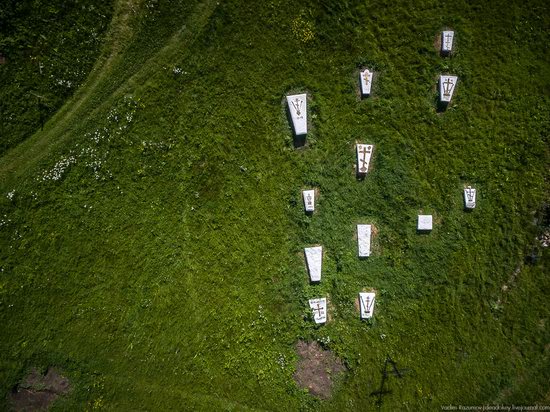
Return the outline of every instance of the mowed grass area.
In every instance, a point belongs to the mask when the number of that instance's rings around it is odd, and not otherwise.
[[[85,84],[40,132],[5,154],[0,161],[1,198],[0,349],[1,408],[7,408],[6,396],[31,366],[59,366],[71,380],[73,391],[55,404],[53,410],[374,410],[385,356],[410,371],[403,379],[389,378],[381,410],[436,410],[447,404],[550,404],[550,305],[549,253],[535,240],[549,219],[543,208],[548,199],[550,81],[549,52],[550,9],[546,2],[415,2],[214,1],[130,2],[117,1],[102,55]],[[292,377],[297,361],[294,345],[299,340],[317,340],[343,359],[349,371],[338,380],[331,400],[320,401],[297,387]],[[286,93],[308,91],[310,130],[305,148],[295,150],[283,100]],[[325,247],[323,278],[319,285],[309,285],[302,250],[316,243]],[[438,74],[453,73],[460,77],[451,106],[443,113],[436,112]],[[354,178],[355,141],[375,144],[372,170],[363,182]],[[355,224],[372,222],[378,230],[370,259],[358,260]],[[353,300],[364,287],[378,290],[375,320],[361,323]],[[315,327],[307,307],[308,298],[329,297],[331,322]],[[434,45],[439,31],[448,26],[456,31],[456,54],[442,59]],[[358,99],[358,69],[364,65],[377,70],[372,98]],[[321,198],[312,217],[304,215],[300,196],[303,188],[319,188]],[[463,212],[462,189],[466,183],[478,188],[478,207],[470,213]],[[416,234],[416,216],[421,212],[434,215],[435,229],[428,235]],[[540,257],[535,265],[524,263],[533,250]]]
[[[5,1],[0,8],[0,53],[7,61],[0,65],[0,116],[2,120],[0,127],[0,154],[4,154],[8,149],[16,146],[31,135],[48,120],[79,87],[86,79],[99,54],[104,39],[104,35],[112,16],[112,2],[99,3],[87,0],[79,0],[68,2],[59,0],[41,1],[24,0],[20,1]]]

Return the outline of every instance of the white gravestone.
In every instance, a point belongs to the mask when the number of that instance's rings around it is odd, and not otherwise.
[[[357,170],[358,174],[363,175],[367,174],[369,167],[372,154],[374,147],[373,145],[361,144],[356,144],[357,158]]]
[[[476,205],[476,189],[469,186],[468,187],[464,189],[464,197],[465,207],[468,209],[474,209]]]
[[[313,190],[304,190],[303,192],[302,190],[304,206],[306,212],[313,212],[315,207],[315,191]]]
[[[306,261],[309,274],[311,282],[318,282],[321,280],[322,264],[323,250],[322,246],[304,248],[305,253]]]
[[[450,53],[452,50],[453,45],[454,31],[443,31],[441,35],[441,49],[443,53]]]
[[[287,101],[291,116],[293,124],[295,135],[303,135],[307,134],[307,94],[300,94],[296,95],[287,96]]]
[[[366,69],[360,72],[360,78],[361,92],[363,96],[369,96],[371,92],[372,81],[373,77],[373,73],[368,69]]]
[[[327,315],[327,303],[326,298],[321,298],[317,299],[309,299],[309,305],[312,311],[314,318],[315,323],[319,324],[326,323]]]
[[[360,224],[357,225],[357,229],[359,257],[366,257],[370,256],[371,232],[371,225]]]
[[[359,293],[360,309],[360,315],[361,319],[367,319],[372,317],[374,313],[375,297],[375,293],[369,292],[370,293],[364,292]]]
[[[439,83],[440,99],[441,102],[446,103],[450,102],[452,98],[458,78],[455,76],[441,75]]]
[[[432,229],[432,215],[418,215],[418,222],[417,229],[420,231],[431,231]]]

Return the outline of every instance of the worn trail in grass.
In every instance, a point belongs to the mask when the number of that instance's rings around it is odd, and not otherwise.
[[[75,388],[58,408],[159,409],[206,409],[215,404],[221,409],[374,409],[382,364],[387,355],[411,371],[404,379],[388,381],[393,393],[384,397],[383,410],[419,410],[454,404],[549,402],[548,373],[548,251],[541,249],[538,265],[524,266],[524,255],[533,248],[539,226],[532,224],[547,194],[548,137],[548,87],[550,76],[544,52],[548,38],[547,5],[472,6],[460,1],[448,6],[433,1],[416,8],[394,3],[305,3],[299,11],[293,2],[273,1],[252,5],[237,1],[184,4],[119,3],[115,17],[132,4],[131,32],[111,30],[111,36],[121,36],[117,57],[74,96],[79,108],[64,107],[42,133],[1,158],[2,184],[2,200],[0,314],[5,333],[0,341],[0,386],[6,394],[30,365],[63,367]],[[339,382],[332,400],[320,401],[298,389],[291,378],[297,361],[293,345],[298,339],[317,340],[343,359],[349,371]],[[285,93],[306,90],[310,95],[311,130],[306,148],[294,150],[283,103]],[[326,251],[322,284],[309,286],[302,255],[303,246],[322,244]],[[437,75],[449,71],[460,77],[454,102],[444,114],[435,112]],[[366,286],[378,289],[377,315],[373,324],[361,323],[353,306],[357,292]],[[376,144],[372,171],[362,183],[354,179],[354,141]],[[355,223],[373,223],[378,230],[372,258],[360,261],[356,258]],[[307,314],[307,298],[329,296],[332,322],[315,327]],[[442,60],[433,45],[437,32],[447,24],[457,31],[457,54]],[[366,63],[378,72],[371,99],[357,99],[357,69]],[[311,218],[302,212],[300,189],[308,187],[320,188],[319,208]],[[478,207],[471,214],[462,211],[462,186],[467,183],[479,189]],[[421,211],[435,214],[435,231],[422,237],[415,232],[415,217]],[[519,266],[519,274],[509,292],[500,290]],[[103,55],[110,56],[118,38],[110,37]],[[493,27],[501,48],[484,32]]]

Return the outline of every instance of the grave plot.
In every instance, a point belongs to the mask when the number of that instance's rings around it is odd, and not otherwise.
[[[375,292],[360,292],[359,296],[360,318],[364,320],[371,318],[374,314],[375,296]]]
[[[418,231],[427,232],[431,231],[433,227],[433,222],[432,215],[418,215],[417,229]]]
[[[440,103],[447,105],[451,100],[458,80],[458,76],[446,75],[441,75],[439,81],[439,85]]]
[[[72,389],[69,380],[60,374],[62,373],[55,368],[49,368],[44,376],[37,368],[32,368],[27,376],[21,383],[17,385],[7,399],[15,411],[42,411],[49,410],[51,404],[59,397],[65,395]]]
[[[371,89],[373,78],[373,72],[368,69],[363,69],[365,70],[360,71],[360,81],[361,93],[362,97],[368,97],[371,93]]]
[[[302,190],[302,195],[304,204],[304,208],[306,213],[313,213],[315,209],[315,190],[304,190],[303,192]]]
[[[288,107],[293,125],[294,135],[299,136],[307,134],[307,94],[299,94],[297,95],[291,95],[287,96],[287,101]]]
[[[454,31],[442,31],[441,36],[441,52],[443,55],[447,55],[451,53],[453,49]]]
[[[371,253],[371,235],[372,231],[371,229],[371,225],[363,224],[358,224],[357,227],[358,251],[358,255],[360,258],[369,257]]]
[[[374,145],[364,144],[356,144],[357,162],[357,174],[360,176],[364,176],[368,173],[371,159],[374,148]]]
[[[327,319],[327,298],[319,298],[317,299],[309,299],[309,305],[313,315],[315,323],[320,324],[326,323]]]
[[[314,247],[310,247],[304,249],[307,267],[309,274],[311,282],[320,282],[321,278],[322,268],[322,264],[323,250],[322,246],[318,246]]]
[[[296,345],[296,349],[299,360],[294,375],[294,379],[299,387],[307,390],[312,395],[322,399],[329,399],[332,395],[333,388],[335,382],[346,370],[344,363],[330,351],[322,348],[317,341],[311,342],[299,341]]]
[[[476,189],[469,186],[466,188],[464,188],[464,200],[465,208],[468,209],[474,209],[476,206]]]

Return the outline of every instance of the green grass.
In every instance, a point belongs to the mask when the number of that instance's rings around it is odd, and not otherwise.
[[[549,9],[543,1],[471,5],[466,2],[315,2],[265,1],[121,2],[116,2],[102,53],[86,82],[43,128],[1,157],[0,304],[0,387],[6,395],[31,366],[57,365],[66,372],[75,389],[53,409],[160,410],[372,410],[386,355],[411,372],[402,380],[390,378],[381,410],[437,410],[445,404],[550,404],[548,249],[538,248],[539,264],[524,265],[542,227],[534,223],[548,197]],[[320,402],[295,386],[292,377],[297,360],[293,345],[299,339],[318,340],[344,360],[350,371],[339,381],[332,399]],[[283,100],[287,92],[308,91],[311,128],[305,148],[294,149]],[[323,280],[319,285],[308,285],[302,248],[321,243],[325,249]],[[460,76],[453,103],[444,113],[436,113],[436,77],[444,71]],[[354,231],[358,222],[374,223],[379,231],[371,258],[358,261]],[[372,170],[364,181],[356,181],[353,170],[355,141],[376,144]],[[360,322],[353,306],[358,291],[372,287],[378,291],[375,321]],[[307,298],[330,297],[332,322],[318,328],[308,319]],[[378,71],[371,99],[357,99],[357,69],[366,63]],[[442,59],[433,45],[437,34],[448,25],[456,30],[457,53]],[[319,208],[311,218],[302,213],[301,188],[320,188]],[[467,182],[479,190],[478,206],[471,214],[463,211],[462,188]],[[433,213],[437,224],[430,235],[416,234],[416,214]],[[315,34],[310,42],[293,24],[298,19]],[[507,293],[500,290],[519,266],[520,272]]]
[[[0,12],[0,51],[7,59],[7,64],[0,65],[0,115],[2,119],[0,146],[0,155],[14,147],[31,135],[51,117],[85,80],[98,56],[106,29],[111,19],[112,10],[110,2],[100,3],[83,0],[70,2],[52,1],[26,1],[6,1]]]

